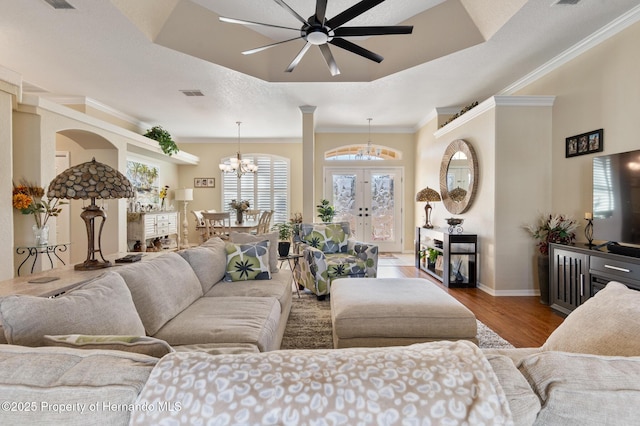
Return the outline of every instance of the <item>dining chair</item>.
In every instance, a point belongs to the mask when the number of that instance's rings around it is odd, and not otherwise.
[[[224,240],[228,240],[231,230],[231,221],[229,212],[221,213],[202,212],[205,225],[207,238],[218,237]]]
[[[256,234],[264,234],[269,232],[270,228],[270,224],[273,213],[273,210],[269,211],[263,211],[258,221],[258,224],[256,230]]]
[[[257,221],[259,218],[261,211],[262,210],[256,209],[249,209],[244,212],[245,218],[249,221]]]

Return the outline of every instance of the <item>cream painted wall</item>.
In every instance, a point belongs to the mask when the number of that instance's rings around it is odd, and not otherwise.
[[[532,239],[523,228],[524,224],[534,223],[542,212],[549,211],[552,184],[551,169],[551,129],[552,107],[497,106],[495,116],[496,122],[494,155],[495,159],[490,167],[495,171],[493,182],[495,188],[492,220],[495,238],[494,245],[487,247],[483,246],[487,263],[495,265],[494,288],[501,295],[530,295],[538,292],[536,250]]]
[[[412,252],[414,248],[414,224],[411,215],[414,210],[414,203],[415,195],[414,188],[415,164],[414,160],[415,146],[414,134],[406,133],[372,133],[371,140],[374,145],[387,146],[402,152],[402,160],[384,160],[375,162],[375,167],[403,167],[404,171],[403,216],[403,251]],[[340,146],[366,143],[369,138],[368,133],[315,133],[315,162],[314,166],[316,199],[313,203],[318,204],[323,197],[323,173],[324,167],[333,167],[353,165],[354,167],[371,166],[372,162],[364,161],[343,162],[327,161],[323,160],[325,152]],[[318,221],[317,216],[312,219],[304,218],[305,221]],[[313,208],[314,214],[317,209]]]
[[[416,202],[415,197],[417,193],[424,188],[428,187],[440,192],[439,185],[439,170],[442,157],[444,151],[436,143],[434,134],[438,128],[439,119],[436,117],[424,125],[416,134],[415,176],[414,193],[410,200],[414,205],[414,214],[413,227],[425,225],[426,221],[426,216],[424,208],[426,203]],[[443,203],[432,203],[432,214],[431,212],[432,223],[443,224],[446,213]],[[414,232],[414,245],[415,243],[415,230]]]
[[[193,188],[194,192],[194,200],[188,204],[189,238],[189,243],[195,243],[199,241],[195,228],[195,220],[190,211],[195,210],[223,209],[220,183],[221,173],[218,166],[222,158],[234,156],[237,150],[237,139],[203,139],[196,143],[187,141],[181,142],[177,140],[179,148],[199,157],[201,162],[196,166],[186,165],[179,165],[179,179],[177,188]],[[302,175],[303,171],[302,158],[302,144],[299,140],[277,139],[270,140],[242,138],[240,150],[243,155],[261,153],[275,155],[286,158],[290,160],[290,214],[302,211]],[[197,177],[214,177],[216,181],[216,188],[194,188],[194,180]],[[184,211],[181,202],[176,204],[180,212]]]
[[[640,121],[637,116],[640,109],[640,55],[638,44],[640,37],[640,23],[636,23],[615,36],[607,40],[521,90],[517,94],[553,94],[557,96],[553,111],[551,164],[552,168],[551,209],[555,212],[571,215],[579,219],[592,210],[592,160],[595,155],[586,155],[565,159],[565,137],[604,128],[604,154],[622,152],[639,149]],[[585,241],[581,227],[578,233],[579,241]]]
[[[532,264],[534,258],[532,241],[523,229],[523,224],[533,219],[540,208],[550,205],[550,184],[551,98],[494,97],[485,101],[458,122],[432,133],[438,119],[431,120],[418,133],[418,161],[426,165],[427,172],[417,174],[417,189],[427,185],[439,191],[439,176],[442,157],[448,145],[455,140],[463,139],[472,145],[478,158],[479,177],[476,197],[470,208],[465,213],[455,216],[464,218],[464,231],[479,235],[479,286],[490,294],[499,295],[533,295],[538,291],[533,279]],[[445,219],[454,215],[446,211],[443,203],[435,203],[431,221],[438,227],[446,227]],[[424,220],[424,213],[421,206],[415,212],[416,223],[421,224]]]
[[[437,184],[436,188],[440,193],[439,178],[441,160],[448,145],[455,140],[463,139],[472,145],[478,158],[479,174],[477,192],[474,202],[464,214],[454,216],[464,218],[463,228],[466,232],[478,234],[479,243],[478,252],[479,285],[492,294],[496,289],[495,274],[495,228],[494,224],[495,204],[495,190],[496,186],[495,177],[495,109],[490,109],[471,121],[444,134],[439,135],[431,146],[432,158],[438,160],[431,165],[436,175]],[[443,203],[436,203],[437,216],[432,212],[432,221],[436,227],[447,227],[445,219],[454,215],[448,212]]]

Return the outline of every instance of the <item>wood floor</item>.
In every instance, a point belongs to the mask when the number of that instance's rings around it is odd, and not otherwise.
[[[426,273],[413,266],[386,265],[378,268],[378,276],[386,278],[396,277],[425,278],[437,284],[472,311],[478,319],[516,347],[540,347],[547,338],[562,322],[563,318],[546,305],[541,304],[538,297],[494,297],[477,288],[467,289],[450,289],[445,287]]]

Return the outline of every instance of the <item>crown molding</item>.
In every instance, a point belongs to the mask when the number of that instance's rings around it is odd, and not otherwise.
[[[498,106],[519,107],[552,107],[555,100],[555,96],[494,96],[479,104],[467,112],[441,128],[434,132],[434,136],[438,138],[467,123],[482,114]]]
[[[315,130],[315,133],[320,134],[334,133],[343,134],[367,134],[369,131],[367,126],[352,126],[348,127],[320,127]],[[404,133],[411,134],[415,133],[415,127],[372,127],[371,134],[402,134]]]
[[[573,46],[515,82],[498,93],[500,95],[507,95],[515,93],[572,60],[601,43],[619,33],[640,20],[640,5],[638,5]]]

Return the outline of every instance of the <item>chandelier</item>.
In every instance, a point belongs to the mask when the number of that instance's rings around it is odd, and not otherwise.
[[[371,124],[372,118],[368,118],[369,138],[366,146],[359,148],[355,156],[356,160],[371,160],[378,159],[381,153],[381,148],[373,148],[371,140]]]
[[[219,168],[222,172],[227,173],[231,173],[236,174],[239,179],[242,176],[246,173],[255,173],[258,169],[257,165],[253,164],[251,160],[244,160],[241,158],[240,147],[240,128],[241,122],[237,121],[236,123],[238,127],[238,150],[235,158],[230,158],[229,163],[220,163]]]

